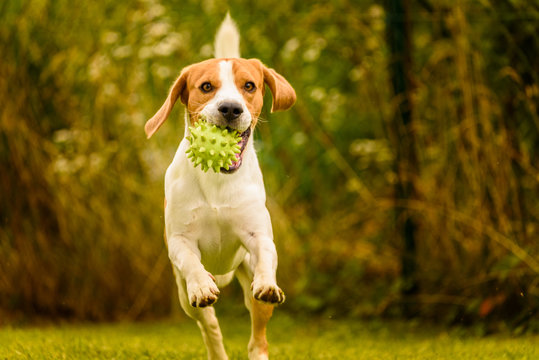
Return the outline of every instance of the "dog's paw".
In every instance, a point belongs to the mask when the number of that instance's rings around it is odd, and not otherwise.
[[[256,284],[254,281],[252,285],[253,294],[254,298],[259,301],[270,304],[277,305],[282,304],[285,300],[285,296],[282,290],[275,284]]]
[[[190,304],[194,307],[204,307],[209,306],[213,304],[217,301],[220,292],[215,282],[215,279],[209,272],[207,277],[203,276],[195,281],[191,281],[191,282],[187,284],[187,290]]]

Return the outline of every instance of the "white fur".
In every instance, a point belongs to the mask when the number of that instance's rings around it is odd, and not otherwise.
[[[218,31],[216,35],[214,47],[215,51],[214,52],[215,58],[240,58],[240,36],[237,27],[235,23],[228,12]]]
[[[166,173],[165,180],[165,195],[167,202],[165,213],[166,232],[170,259],[186,279],[192,274],[196,275],[204,269],[214,275],[224,275],[236,269],[244,259],[246,251],[257,254],[260,245],[254,238],[264,242],[264,248],[274,249],[270,219],[265,204],[265,193],[262,177],[251,138],[245,150],[242,165],[234,174],[223,174],[210,171],[206,173],[194,167],[185,154],[189,144],[189,140],[183,139],[173,160]],[[276,254],[272,253],[271,258],[276,258]],[[266,269],[273,273],[275,269]]]

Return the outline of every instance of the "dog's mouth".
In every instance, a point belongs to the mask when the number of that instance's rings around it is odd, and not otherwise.
[[[230,164],[227,170],[223,167],[220,168],[220,172],[226,174],[231,174],[238,170],[242,164],[244,152],[248,142],[251,133],[251,129],[250,127],[241,134],[240,133],[241,139],[238,143],[238,146],[240,146],[240,152],[234,156],[236,156],[236,160],[234,160],[231,165]],[[231,131],[235,129],[227,128]]]

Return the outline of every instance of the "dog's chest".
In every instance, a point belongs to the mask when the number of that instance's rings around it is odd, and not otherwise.
[[[187,226],[192,240],[196,241],[197,247],[200,252],[201,257],[201,261],[207,270],[216,275],[228,273],[239,265],[245,256],[245,252],[241,240],[242,226],[241,219],[236,218],[234,209],[226,206],[223,207],[207,204],[191,211],[191,221]]]

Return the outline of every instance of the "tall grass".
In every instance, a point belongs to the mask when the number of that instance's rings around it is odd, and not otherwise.
[[[1,127],[2,181],[0,251],[2,255],[0,284],[1,306],[8,314],[21,313],[30,316],[38,315],[98,319],[116,318],[126,316],[143,289],[148,274],[166,262],[159,243],[151,240],[154,230],[160,228],[161,218],[155,210],[160,202],[159,181],[150,186],[151,168],[144,158],[146,149],[138,134],[142,119],[137,107],[138,94],[130,92],[143,80],[134,76],[123,77],[141,70],[141,64],[125,62],[123,53],[111,44],[122,36],[109,28],[112,24],[106,22],[96,31],[91,30],[96,19],[106,19],[108,11],[120,13],[128,9],[127,5],[113,9],[97,4],[72,6],[63,1],[20,3],[10,2],[3,4],[2,49],[3,59],[1,67],[0,96],[2,100]],[[164,314],[170,298],[167,287],[152,288],[147,305],[155,308],[155,314]]]

